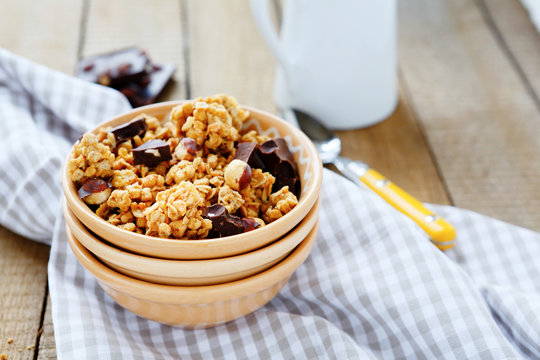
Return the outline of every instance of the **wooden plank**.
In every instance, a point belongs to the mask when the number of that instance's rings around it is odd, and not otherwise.
[[[374,126],[358,130],[337,132],[342,141],[342,154],[353,159],[364,161],[421,201],[444,204],[449,204],[449,199],[446,193],[423,135],[416,119],[410,108],[406,94],[402,91],[397,109],[389,118]]]
[[[5,276],[0,297],[0,353],[6,353],[10,359],[33,359],[37,350],[34,348],[38,339],[46,289],[47,275],[46,270],[49,252],[49,247],[23,238],[0,227],[0,273]],[[31,0],[18,0],[20,1],[5,3],[0,14],[0,45],[15,53],[60,71],[71,73],[77,60],[77,49],[82,3],[68,0],[35,2]],[[48,358],[54,358],[54,341],[53,348]],[[8,337],[14,339],[13,344],[7,344]]]
[[[41,331],[42,331],[38,352],[38,359],[43,360],[49,360],[56,359],[56,349],[54,339],[54,332],[52,320],[51,309],[51,301],[49,296],[47,300],[45,314],[43,322]]]
[[[3,2],[0,14],[0,46],[20,55],[57,70],[69,73],[74,69],[77,59],[74,55],[77,50],[82,2],[78,1],[62,0],[57,1],[51,0],[44,1],[22,0]]]
[[[47,274],[46,269],[49,251],[49,247],[21,237],[0,226],[0,274],[2,274],[2,290],[0,294],[0,347],[0,354],[5,353],[10,358],[34,358],[34,348],[40,325],[44,297],[46,292]],[[7,344],[10,338],[14,340],[12,344]]]
[[[82,47],[82,55],[86,56],[137,45],[147,51],[152,61],[156,63],[169,62],[176,64],[175,81],[170,85],[158,101],[186,98],[185,70],[183,54],[183,47],[182,26],[181,22],[182,14],[181,2],[177,0],[162,0],[158,3],[144,0],[120,0],[116,1],[96,0],[90,2],[84,43]]]
[[[258,31],[252,18],[248,1],[192,0],[187,0],[188,33],[190,50],[189,54],[191,93],[193,97],[204,96],[220,93],[225,93],[235,96],[240,103],[249,105],[275,113],[276,109],[272,96],[275,62]]]
[[[196,96],[224,92],[234,95],[241,102],[275,113],[276,109],[272,96],[275,62],[258,32],[252,19],[247,2],[196,1],[188,1],[191,81],[192,93]],[[363,130],[338,132],[343,144],[343,154],[352,158],[365,160],[422,200],[440,203],[448,203],[448,199],[415,119],[407,104],[407,100],[402,97],[401,103],[394,115],[379,125]],[[241,21],[231,21],[231,19],[241,19]]]
[[[534,102],[515,69],[496,41],[496,37],[486,23],[476,3],[466,0],[412,0],[405,2],[398,2],[400,14],[399,38],[400,46],[399,53],[403,82],[408,90],[415,111],[419,116],[447,187],[455,204],[491,216],[540,231],[540,137],[540,115]]]
[[[533,93],[538,107],[539,106],[540,92],[540,35],[534,26],[526,9],[524,8],[519,0],[478,0],[481,9],[492,30],[497,36],[499,40],[499,45],[506,51],[521,73],[522,78]]]

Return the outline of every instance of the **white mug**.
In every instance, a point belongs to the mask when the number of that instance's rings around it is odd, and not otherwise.
[[[287,0],[281,27],[281,39],[277,36],[270,17],[268,0],[250,0],[253,16],[262,35],[279,64],[273,94],[278,107],[284,110],[295,108],[314,115],[327,126],[334,129],[348,129],[370,126],[387,118],[394,110],[398,102],[396,51],[396,0]]]

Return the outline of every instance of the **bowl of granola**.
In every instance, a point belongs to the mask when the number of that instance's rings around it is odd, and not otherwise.
[[[209,259],[237,255],[261,248],[281,238],[301,222],[313,207],[319,195],[322,178],[322,166],[314,145],[301,131],[275,116],[262,111],[238,105],[234,98],[223,95],[187,101],[166,102],[138,108],[109,120],[84,135],[75,143],[63,169],[62,182],[65,197],[69,208],[77,219],[100,238],[120,248],[140,255],[169,259]]]
[[[303,241],[282,261],[268,269],[256,275],[243,279],[216,285],[200,286],[175,286],[156,284],[131,278],[114,271],[101,263],[79,242],[68,231],[67,236],[73,252],[79,261],[97,280],[99,284],[119,305],[144,318],[170,325],[191,328],[202,328],[214,326],[246,315],[261,307],[273,298],[287,282],[292,274],[307,258],[315,242],[318,230],[318,223]]]
[[[197,286],[218,284],[243,279],[261,272],[277,264],[292,252],[308,235],[318,222],[318,213],[320,205],[320,199],[299,225],[278,241],[260,249],[239,255],[222,258],[195,260],[177,260],[148,257],[128,252],[108,244],[90,232],[73,214],[64,200],[63,210],[66,221],[66,230],[73,238],[79,242],[99,260],[113,270],[135,279],[166,285]]]

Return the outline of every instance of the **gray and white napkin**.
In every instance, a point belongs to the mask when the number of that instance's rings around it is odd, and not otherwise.
[[[113,115],[129,109],[127,101],[116,91],[83,82],[33,63],[0,49],[0,185],[0,224],[22,235],[43,242],[52,242],[51,256],[48,268],[53,320],[58,357],[64,359],[433,359],[540,359],[540,234],[468,211],[446,206],[432,207],[456,226],[458,234],[455,248],[443,253],[434,246],[414,223],[373,194],[356,186],[332,172],[325,171],[321,196],[320,233],[310,256],[279,294],[268,304],[250,315],[214,328],[202,330],[183,330],[143,319],[118,306],[101,289],[93,277],[77,262],[67,243],[60,207],[60,170],[71,144],[80,134]]]

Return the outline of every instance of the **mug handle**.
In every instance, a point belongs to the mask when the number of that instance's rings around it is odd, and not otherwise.
[[[271,51],[285,71],[288,71],[290,65],[285,55],[285,52],[275,30],[270,16],[269,7],[269,0],[250,0],[251,11],[256,24],[261,34]]]

